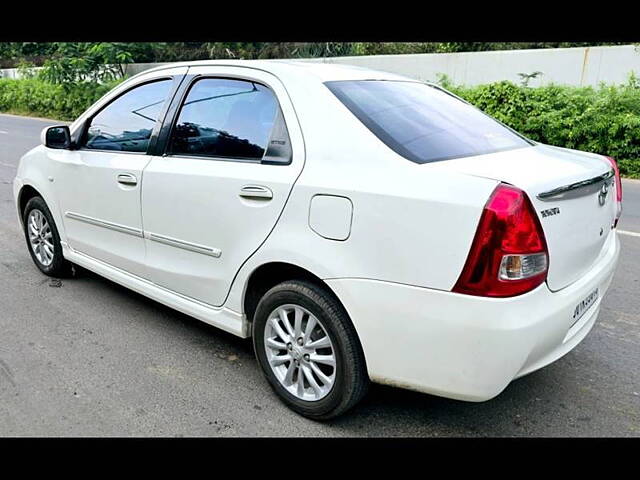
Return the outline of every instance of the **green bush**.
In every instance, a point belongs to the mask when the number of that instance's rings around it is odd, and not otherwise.
[[[612,156],[616,159],[624,176],[640,178],[640,85],[633,75],[627,84],[618,86],[576,87],[552,85],[534,88],[519,86],[506,81],[473,87],[453,86],[444,79],[444,83],[448,89],[527,137],[542,143]]]
[[[73,120],[77,117],[92,104],[115,86],[119,82],[112,82],[103,84],[93,83],[82,83],[61,85],[48,83],[35,78],[28,79],[0,79],[0,111],[52,118],[62,120]]]

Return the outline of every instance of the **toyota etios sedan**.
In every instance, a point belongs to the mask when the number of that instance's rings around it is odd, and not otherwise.
[[[15,201],[33,262],[46,275],[61,276],[75,263],[160,302],[241,337],[252,337],[257,360],[273,390],[296,413],[323,420],[343,413],[361,399],[372,381],[466,401],[485,401],[499,394],[512,380],[555,361],[576,346],[593,327],[620,254],[616,226],[621,210],[621,184],[616,162],[609,157],[539,144],[523,137],[442,88],[392,74],[353,67],[286,61],[203,61],[162,66],[134,76],[103,97],[70,125],[45,128],[41,144],[22,157],[14,186]]]

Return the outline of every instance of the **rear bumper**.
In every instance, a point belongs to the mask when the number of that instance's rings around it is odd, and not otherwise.
[[[366,279],[334,279],[326,281],[341,299],[352,319],[363,346],[370,377],[373,381],[461,400],[482,401],[495,397],[513,380],[553,362],[574,348],[588,333],[596,321],[602,299],[611,282],[619,256],[620,244],[617,235],[610,235],[600,258],[580,280],[557,292],[551,292],[546,284],[524,295],[505,299],[484,298]],[[597,300],[575,324],[573,314],[577,304],[596,288],[600,290]]]

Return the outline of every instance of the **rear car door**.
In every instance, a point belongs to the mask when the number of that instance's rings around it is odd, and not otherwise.
[[[259,248],[274,227],[284,207],[292,187],[302,168],[304,160],[303,142],[295,113],[282,83],[271,74],[261,70],[235,67],[192,67],[175,102],[166,119],[166,150],[162,156],[154,156],[145,169],[142,197],[147,263],[151,280],[156,284],[193,299],[215,306],[223,304],[236,273],[249,256]]]
[[[152,156],[148,155],[149,146],[160,125],[159,121],[169,104],[171,97],[187,70],[186,66],[135,84],[127,89],[93,114],[79,127],[81,131],[76,132],[79,148],[75,150],[59,150],[50,152],[55,165],[54,184],[69,246],[79,252],[141,277],[146,277],[144,262],[144,248],[140,196],[143,170]]]

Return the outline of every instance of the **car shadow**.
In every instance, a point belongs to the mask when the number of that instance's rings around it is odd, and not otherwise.
[[[101,284],[99,288],[105,288],[145,306],[153,316],[157,321],[164,321],[168,320],[186,327],[192,332],[202,336],[203,341],[209,339],[218,344],[223,341],[228,346],[230,351],[238,351],[246,355],[254,355],[250,339],[244,339],[185,314],[108,279],[84,268],[76,265],[74,279],[85,279]]]

